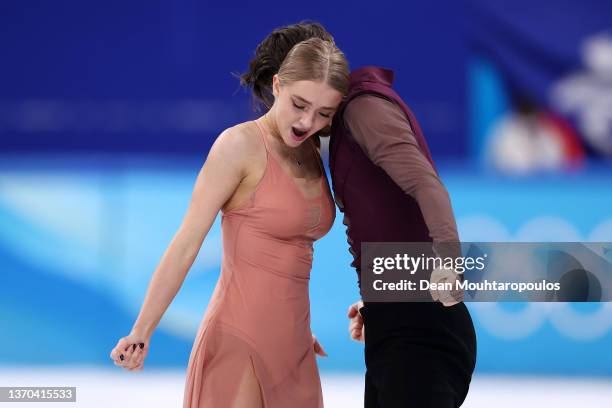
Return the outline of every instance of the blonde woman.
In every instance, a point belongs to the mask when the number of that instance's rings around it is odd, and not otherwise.
[[[115,363],[131,370],[141,369],[149,348],[151,334],[177,292],[218,212],[222,212],[223,253],[221,274],[195,340],[188,365],[183,407],[217,407],[315,408],[323,406],[321,388],[315,354],[325,353],[311,333],[308,284],[313,252],[313,242],[326,234],[333,224],[335,209],[316,143],[320,130],[328,129],[334,114],[349,86],[347,60],[321,26],[314,24],[298,24],[275,31],[259,45],[249,71],[242,78],[243,84],[251,86],[255,96],[271,106],[267,113],[256,120],[239,124],[226,130],[217,138],[197,179],[190,204],[182,224],[163,257],[152,278],[142,308],[130,334],[120,340],[110,354]],[[270,72],[271,58],[283,53],[282,46],[297,43],[287,51],[277,73]],[[295,36],[309,38],[298,43]],[[292,37],[283,42],[283,35]]]

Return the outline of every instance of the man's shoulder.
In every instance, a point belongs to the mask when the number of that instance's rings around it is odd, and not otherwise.
[[[361,120],[377,119],[377,115],[384,115],[391,111],[401,109],[397,102],[385,95],[378,93],[363,93],[349,100],[344,110],[344,120],[358,119]]]

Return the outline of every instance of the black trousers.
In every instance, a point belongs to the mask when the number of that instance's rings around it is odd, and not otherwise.
[[[476,337],[472,320],[468,311],[463,302],[448,308],[437,302],[433,303],[367,303],[360,311],[363,317],[365,326],[365,358],[366,366],[364,408],[455,408],[461,406],[467,395],[476,360]]]

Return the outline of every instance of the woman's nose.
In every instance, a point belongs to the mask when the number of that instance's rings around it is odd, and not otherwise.
[[[300,128],[300,130],[308,132],[312,126],[314,120],[313,116],[309,114],[306,114],[301,117],[299,122]]]

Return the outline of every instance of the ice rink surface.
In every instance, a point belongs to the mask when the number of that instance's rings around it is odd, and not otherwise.
[[[184,381],[184,373],[180,371],[146,370],[136,373],[111,368],[105,369],[84,367],[62,368],[19,368],[2,367],[0,371],[0,386],[70,386],[77,387],[77,403],[50,403],[52,407],[120,408],[125,407],[181,407]],[[482,376],[474,376],[469,396],[462,406],[468,408],[514,408],[518,407],[525,408],[576,408],[603,407],[612,406],[612,381],[607,379],[587,378],[558,378]],[[363,378],[358,374],[344,374],[322,373],[323,390],[326,408],[349,408],[362,406]],[[9,407],[33,407],[48,406],[43,403],[0,403],[0,408]]]

